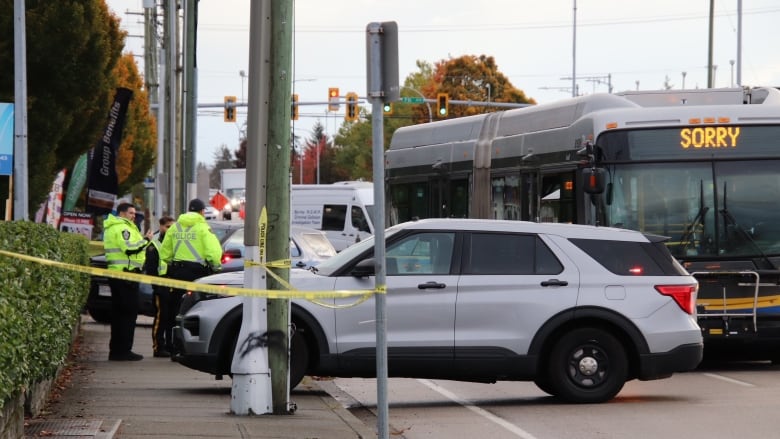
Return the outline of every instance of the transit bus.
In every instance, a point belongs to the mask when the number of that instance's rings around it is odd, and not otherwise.
[[[707,353],[780,361],[780,118],[780,90],[758,87],[595,94],[541,105],[400,128],[394,134],[385,156],[388,225],[426,217],[462,217],[590,224],[633,229],[670,238],[665,242],[674,256],[700,281],[697,310]]]

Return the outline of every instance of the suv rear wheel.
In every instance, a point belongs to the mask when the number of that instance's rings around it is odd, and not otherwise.
[[[628,363],[624,347],[616,338],[604,330],[595,328],[579,328],[563,335],[551,351],[549,375],[551,383],[557,396],[567,401],[577,403],[597,403],[606,401],[615,397],[623,387],[628,375]]]

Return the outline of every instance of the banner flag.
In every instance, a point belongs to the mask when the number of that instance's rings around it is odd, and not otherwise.
[[[127,109],[132,96],[133,92],[126,88],[117,88],[113,103],[109,112],[107,126],[96,147],[91,150],[88,177],[87,210],[98,215],[102,215],[112,211],[118,194],[118,178],[116,170],[116,157],[121,141]]]
[[[87,174],[88,153],[82,154],[74,165],[73,169],[67,189],[63,206],[63,211],[72,211],[77,201],[86,182]]]
[[[63,187],[66,174],[66,169],[59,171],[52,185],[51,191],[50,191],[46,207],[45,222],[55,228],[58,228],[62,213],[62,205]]]
[[[0,103],[0,175],[5,175],[9,176],[13,174],[14,131],[14,105],[10,103]]]

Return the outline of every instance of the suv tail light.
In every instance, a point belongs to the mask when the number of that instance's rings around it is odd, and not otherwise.
[[[690,315],[694,315],[695,307],[696,295],[698,288],[698,284],[692,285],[656,285],[655,288],[660,294],[671,297],[683,311]]]

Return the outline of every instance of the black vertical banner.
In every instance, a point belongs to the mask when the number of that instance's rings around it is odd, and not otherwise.
[[[106,129],[95,147],[91,150],[88,176],[87,195],[87,211],[101,215],[112,212],[118,191],[118,179],[116,169],[116,159],[122,136],[127,111],[133,92],[125,88],[117,88],[113,102],[109,111]]]

